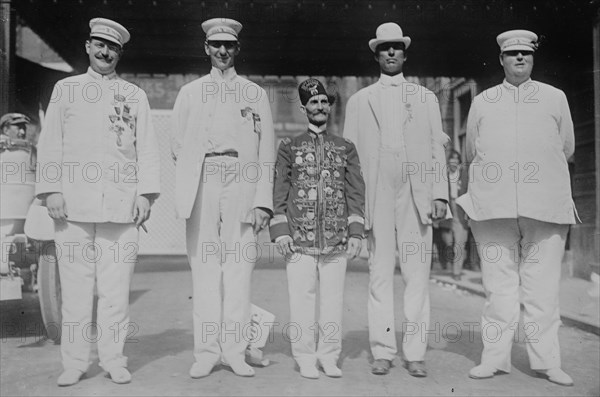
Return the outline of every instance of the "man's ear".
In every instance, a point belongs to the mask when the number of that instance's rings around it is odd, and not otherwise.
[[[90,48],[91,44],[90,40],[86,40],[85,45],[86,53],[89,54],[90,54]]]
[[[499,61],[502,67],[503,65],[504,67],[503,62],[503,57],[501,52],[499,55]]]
[[[307,114],[306,111],[306,107],[304,105],[300,105],[300,109],[303,114],[305,115]]]
[[[239,53],[241,49],[241,44],[238,42],[236,46],[236,51],[235,49],[234,55],[236,55],[236,57]]]

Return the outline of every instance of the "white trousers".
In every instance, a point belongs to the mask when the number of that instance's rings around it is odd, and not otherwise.
[[[400,172],[404,156],[400,153],[381,152],[380,169],[376,194],[373,227],[368,237],[370,279],[368,305],[369,336],[371,349],[374,359],[382,359],[393,360],[397,352],[394,309],[394,276],[397,247],[400,255],[400,267],[405,286],[403,303],[404,315],[402,347],[404,358],[409,361],[423,361],[427,345],[427,332],[430,320],[429,279],[432,256],[432,227],[421,223],[418,212],[413,199],[409,180]]]
[[[290,324],[288,331],[293,357],[300,366],[314,365],[318,359],[323,365],[333,364],[337,365],[342,346],[342,323],[344,284],[347,261],[345,252],[340,254],[314,255],[294,254],[287,262],[288,289],[290,302]],[[318,317],[316,316],[317,290],[319,295],[318,306]],[[314,342],[318,338],[318,345]]]
[[[127,359],[123,354],[125,340],[131,325],[129,319],[129,296],[131,279],[137,259],[138,245],[138,231],[133,224],[103,223],[84,223],[67,221],[63,223],[55,223],[55,241],[60,275],[62,302],[62,319],[61,352],[64,369],[77,369],[85,372],[89,368],[91,343],[97,342],[100,365],[108,371],[116,367],[127,367]],[[96,328],[92,322],[95,284],[98,296]]]
[[[511,349],[516,330],[524,333],[531,369],[536,370],[555,368],[561,366],[558,330],[560,324],[559,305],[559,288],[562,262],[568,226],[550,223],[520,217],[516,219],[499,219],[470,222],[481,260],[482,279],[486,295],[481,324],[483,342],[482,363],[506,372],[511,370]],[[524,327],[518,327],[520,310],[519,288],[522,293]]]
[[[216,365],[222,360],[229,363],[244,361],[249,338],[247,334],[250,320],[250,298],[251,274],[258,255],[258,246],[250,224],[241,223],[239,217],[239,191],[237,158],[221,156],[206,159],[203,168],[202,177],[192,212],[186,223],[186,237],[188,257],[192,271],[193,293],[194,354],[196,361]]]

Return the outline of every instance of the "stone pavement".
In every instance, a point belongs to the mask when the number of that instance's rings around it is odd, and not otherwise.
[[[64,388],[56,387],[56,378],[61,372],[59,347],[34,334],[40,324],[39,309],[33,296],[22,301],[0,302],[2,338],[0,344],[0,396],[37,396],[46,395],[69,396],[213,396],[218,395],[259,396],[367,396],[498,395],[561,396],[600,395],[600,337],[568,325],[559,328],[563,366],[575,380],[575,386],[566,388],[536,377],[529,367],[523,333],[519,330],[512,354],[513,373],[486,380],[474,380],[467,377],[468,370],[480,361],[482,329],[478,325],[483,302],[481,296],[437,279],[435,274],[430,284],[432,322],[426,358],[429,377],[420,379],[409,376],[399,356],[394,360],[395,365],[388,376],[375,376],[370,373],[371,356],[369,350],[366,304],[368,292],[368,271],[365,259],[353,260],[348,267],[344,300],[343,348],[339,363],[345,375],[340,380],[322,376],[317,380],[304,379],[300,375],[291,355],[289,338],[285,337],[284,328],[289,322],[289,314],[285,265],[280,258],[260,262],[254,271],[252,302],[275,314],[277,323],[263,352],[271,362],[269,366],[256,369],[257,375],[253,378],[236,377],[227,367],[217,367],[208,378],[192,379],[187,375],[193,359],[191,279],[186,257],[142,257],[134,275],[130,297],[132,327],[125,349],[134,381],[127,385],[114,385],[98,366],[96,349],[92,354],[92,364],[85,379],[75,386]],[[402,341],[402,296],[404,288],[400,273],[394,274],[396,311],[396,334],[398,342]],[[477,273],[464,278],[477,278]]]
[[[575,326],[589,332],[600,335],[600,284],[579,278],[563,276],[560,287],[560,312],[563,323]],[[485,297],[483,286],[481,280],[481,273],[468,270],[463,270],[463,274],[460,281],[454,280],[447,271],[440,270],[433,270],[431,278],[439,282]]]

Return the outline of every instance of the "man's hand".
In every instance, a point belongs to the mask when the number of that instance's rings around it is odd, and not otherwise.
[[[136,199],[133,212],[133,216],[136,228],[139,228],[145,221],[149,219],[150,215],[150,201],[144,195],[139,195]]]
[[[253,221],[253,231],[256,236],[260,231],[268,226],[270,218],[270,214],[260,208],[254,208],[253,211],[254,218]]]
[[[347,253],[349,259],[351,260],[355,258],[360,254],[362,247],[362,239],[360,238],[354,237],[350,237],[348,241],[346,254]]]
[[[46,208],[47,206],[49,216],[53,219],[59,221],[64,222],[68,217],[65,201],[62,194],[57,192],[49,194],[46,198]]]
[[[293,240],[291,236],[287,235],[280,238],[277,242],[278,249],[281,254],[281,255],[286,256],[291,255],[296,252],[296,248],[293,242]]]
[[[446,213],[446,209],[447,205],[445,201],[443,200],[437,199],[432,201],[432,220],[436,220],[445,219]]]

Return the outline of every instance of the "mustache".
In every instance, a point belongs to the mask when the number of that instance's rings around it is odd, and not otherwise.
[[[102,59],[107,61],[110,60],[112,61],[114,58],[109,55],[97,54],[95,57],[98,59]]]

